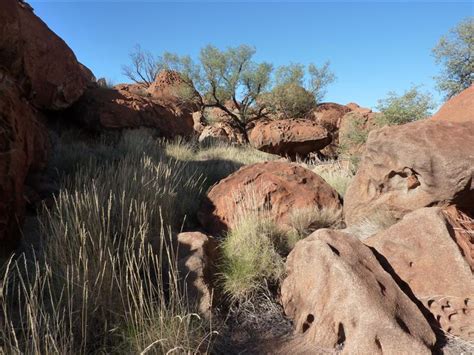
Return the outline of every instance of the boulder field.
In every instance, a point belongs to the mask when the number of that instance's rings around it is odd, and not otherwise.
[[[276,342],[272,353],[309,353],[338,352],[348,354],[427,354],[439,351],[447,335],[474,342],[474,125],[473,86],[449,100],[431,119],[372,131],[364,147],[360,166],[343,199],[323,178],[298,164],[284,160],[259,163],[243,167],[209,189],[196,216],[203,232],[182,232],[175,239],[181,287],[187,287],[190,297],[204,316],[212,318],[217,274],[219,242],[234,225],[239,212],[264,212],[283,228],[288,226],[291,213],[299,209],[315,208],[331,210],[338,216],[343,211],[346,230],[320,229],[298,242],[286,259],[286,273],[281,285],[279,299],[287,317],[293,321],[294,334]],[[294,159],[315,153],[334,158],[356,119],[365,130],[371,128],[376,114],[355,104],[322,103],[304,118],[254,122],[243,133],[218,108],[204,114],[197,91],[185,101],[178,98],[184,83],[178,72],[162,71],[149,88],[136,84],[122,84],[109,88],[99,86],[90,70],[79,62],[70,48],[39,19],[28,4],[17,0],[1,0],[0,8],[0,255],[10,251],[19,243],[30,186],[29,179],[47,166],[51,148],[48,127],[52,112],[57,119],[76,122],[82,128],[94,130],[152,127],[164,138],[200,134],[199,141],[218,140],[239,144],[249,142],[257,149]],[[394,224],[364,239],[358,237],[352,229],[381,211],[393,217]],[[220,122],[208,125],[202,114],[219,118]]]

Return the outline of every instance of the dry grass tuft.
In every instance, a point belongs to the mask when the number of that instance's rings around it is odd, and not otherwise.
[[[323,208],[313,207],[311,208],[297,209],[292,211],[289,224],[292,229],[288,237],[288,246],[290,250],[293,248],[297,241],[306,237],[315,231],[322,228],[340,228],[342,225],[342,209],[337,210],[332,208]]]
[[[375,212],[371,215],[364,218],[356,224],[344,230],[348,233],[357,236],[361,240],[363,240],[382,231],[387,229],[398,221],[393,215],[390,211],[384,210],[380,210]]]
[[[82,157],[64,142],[58,148],[63,155],[56,157],[62,188],[52,207],[44,209],[40,216],[42,243],[39,249],[18,255],[5,264],[0,275],[0,349],[8,354],[35,353],[85,354],[93,353],[165,353],[169,352],[192,353],[208,349],[213,333],[208,322],[197,315],[194,308],[187,302],[186,291],[181,289],[173,240],[176,231],[180,229],[185,216],[194,214],[199,203],[199,196],[204,193],[204,179],[196,169],[185,162],[166,158],[161,148],[163,144],[137,130],[124,135],[120,140],[110,145],[102,141],[95,145],[83,143],[90,155]]]
[[[352,166],[350,162],[346,161],[332,161],[330,162],[309,167],[310,169],[321,177],[331,186],[343,197],[351,181],[355,174]]]

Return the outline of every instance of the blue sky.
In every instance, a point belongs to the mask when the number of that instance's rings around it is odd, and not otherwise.
[[[321,64],[328,59],[338,80],[329,87],[325,100],[340,103],[356,102],[363,106],[372,107],[392,89],[400,93],[414,84],[422,84],[424,90],[432,92],[438,101],[442,98],[435,90],[433,76],[440,72],[431,55],[431,49],[442,35],[464,18],[474,15],[474,6],[472,1],[456,2],[275,2],[205,2],[197,0],[185,2],[131,1],[65,1],[44,0],[30,2],[36,12],[74,51],[80,61],[91,69],[97,77],[108,77],[115,83],[126,82],[126,78],[121,74],[121,66],[127,63],[130,50],[137,44],[157,54],[167,51],[197,56],[201,47],[210,44],[223,48],[244,43],[257,47],[256,61],[268,61],[278,65],[294,62]]]

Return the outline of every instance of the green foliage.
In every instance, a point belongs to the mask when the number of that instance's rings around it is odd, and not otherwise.
[[[433,54],[438,64],[443,64],[444,68],[440,76],[436,77],[438,84],[438,89],[446,94],[446,99],[448,99],[464,90],[474,83],[474,17],[469,17],[452,29],[448,35],[442,37],[433,49]]]
[[[277,251],[277,246],[281,241],[282,237],[282,233],[272,220],[256,214],[250,214],[242,217],[232,230],[226,236],[222,244],[222,263],[221,268],[223,287],[225,292],[233,299],[243,299],[249,297],[266,281],[275,282],[279,280],[282,275],[284,262],[282,258]]]
[[[308,65],[308,70],[310,78],[309,89],[315,96],[316,102],[320,102],[325,95],[327,86],[333,82],[336,78],[334,74],[330,70],[329,66],[329,62],[327,62],[320,68],[313,64]]]
[[[190,56],[182,56],[172,53],[165,52],[162,56],[156,57],[138,47],[131,54],[132,65],[124,67],[124,74],[134,81],[149,87],[152,74],[156,75],[160,70],[171,70],[180,73],[186,85],[180,92],[178,96],[186,99],[195,94],[195,89],[200,95],[200,103],[205,114],[205,108],[217,107],[222,110],[242,128],[249,122],[264,116],[270,112],[280,111],[286,117],[296,117],[303,116],[321,100],[325,94],[327,86],[335,80],[335,75],[329,70],[329,62],[318,68],[315,64],[310,64],[307,69],[302,64],[294,64],[279,67],[276,71],[274,81],[272,82],[273,65],[266,62],[256,63],[253,58],[256,52],[255,48],[247,45],[242,45],[221,50],[212,45],[208,45],[200,50],[199,61],[195,62]],[[230,101],[237,110],[231,110],[226,104]]]
[[[272,111],[276,114],[280,114],[285,118],[301,118],[317,105],[314,96],[314,95],[299,85],[294,83],[289,83],[276,86],[265,98],[265,103],[269,108]]]
[[[293,64],[285,66],[280,66],[275,73],[275,85],[271,91],[266,95],[263,101],[272,112],[281,114],[285,118],[302,117],[310,111],[324,96],[326,92],[326,87],[335,80],[335,76],[329,69],[329,63],[326,63],[320,68],[313,64],[308,65],[308,72],[309,80],[305,85],[305,66],[301,64]]]
[[[180,56],[166,52],[160,59],[160,65],[163,69],[174,70],[182,74],[183,78],[199,92],[204,99],[202,103],[204,107],[219,107],[237,122],[244,125],[249,121],[262,115],[262,111],[254,110],[254,106],[258,98],[266,89],[269,84],[272,70],[272,65],[268,63],[257,63],[252,60],[256,49],[246,45],[221,50],[213,46],[209,45],[201,49],[198,63],[194,63],[190,56]],[[237,109],[238,114],[231,111],[225,105],[227,100],[231,100]]]
[[[389,125],[397,125],[415,121],[426,118],[431,115],[431,110],[435,108],[432,96],[429,94],[420,92],[416,86],[404,92],[404,94],[400,96],[393,92],[389,92],[386,99],[379,100],[377,108],[382,113],[377,122],[378,126]]]

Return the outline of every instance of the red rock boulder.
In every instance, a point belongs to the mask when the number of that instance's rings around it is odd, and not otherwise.
[[[23,97],[13,78],[7,75],[4,71],[0,71],[0,184],[0,254],[7,252],[15,246],[20,238],[20,227],[23,218],[25,206],[25,200],[24,196],[25,190],[24,184],[28,174],[41,169],[45,166],[49,147],[49,143],[47,131],[43,124],[36,118],[38,114]]]
[[[432,120],[436,120],[454,122],[474,122],[474,85],[471,86],[449,100],[441,107],[437,113],[432,116]]]
[[[266,212],[282,227],[287,226],[292,212],[298,209],[315,208],[324,208],[333,209],[337,214],[342,208],[341,200],[337,192],[315,173],[296,164],[278,161],[253,164],[244,167],[221,181],[210,190],[198,213],[199,220],[204,229],[212,235],[219,235],[232,228],[239,213],[246,213],[250,211]]]
[[[187,300],[191,305],[196,307],[200,314],[208,318],[211,318],[213,295],[213,287],[212,285],[215,268],[218,257],[218,248],[217,241],[211,237],[199,232],[184,232],[177,235],[178,249],[177,255],[178,257],[178,269],[181,279],[186,290]]]
[[[300,157],[305,157],[309,154],[318,152],[328,145],[331,141],[331,134],[324,128],[311,120],[305,119],[283,119],[279,120],[268,120],[257,122],[249,134],[249,140],[251,145],[257,149],[268,153],[275,154],[293,159]]]
[[[171,138],[177,136],[191,136],[194,132],[193,112],[189,108],[176,106],[164,106],[161,100],[151,96],[140,86],[133,84],[122,84],[112,88],[89,88],[78,102],[71,107],[70,114],[75,120],[85,127],[96,130],[147,127],[156,128],[160,136]]]
[[[233,121],[227,119],[205,126],[199,136],[199,142],[220,142],[232,144],[240,144],[238,145],[246,144],[247,142],[245,134]]]
[[[56,110],[67,108],[82,95],[87,86],[93,79],[92,73],[78,62],[74,54],[64,41],[48,28],[46,24],[34,14],[30,6],[22,1],[16,0],[1,0],[0,5],[0,63],[9,70],[31,103],[39,109]]]
[[[340,132],[342,125],[348,126],[344,121],[349,117],[348,113],[356,113],[364,116],[372,111],[369,109],[363,108],[353,102],[347,105],[342,105],[334,103],[320,103],[307,117],[308,119],[312,119],[318,124],[325,128],[332,136],[332,140],[330,144],[320,151],[325,157],[336,158],[340,153],[339,148]]]
[[[281,286],[281,299],[286,314],[293,319],[295,326],[295,338],[292,342],[292,353],[387,354],[430,354],[437,338],[419,308],[400,288],[391,276],[382,267],[370,249],[352,235],[332,230],[318,230],[306,238],[298,242],[287,258],[286,265],[287,276]]]
[[[418,209],[408,214],[400,221],[386,230],[364,240],[365,244],[373,248],[382,255],[390,270],[405,283],[414,294],[433,315],[437,322],[444,330],[467,340],[474,340],[474,325],[472,321],[474,313],[474,303],[472,299],[474,292],[473,262],[474,250],[474,220],[452,207],[445,211],[436,207]]]
[[[356,175],[349,186],[344,199],[345,220],[348,225],[353,225],[379,211],[383,210],[389,212],[398,219],[407,213],[423,207],[456,204],[461,210],[474,214],[474,122],[454,123],[441,121],[425,120],[398,126],[386,127],[371,132],[367,141],[365,152]]]
[[[155,100],[160,104],[174,111],[187,111],[193,112],[200,109],[200,95],[195,89],[183,80],[180,74],[174,71],[164,70],[159,73],[150,87],[146,89],[146,92]]]

